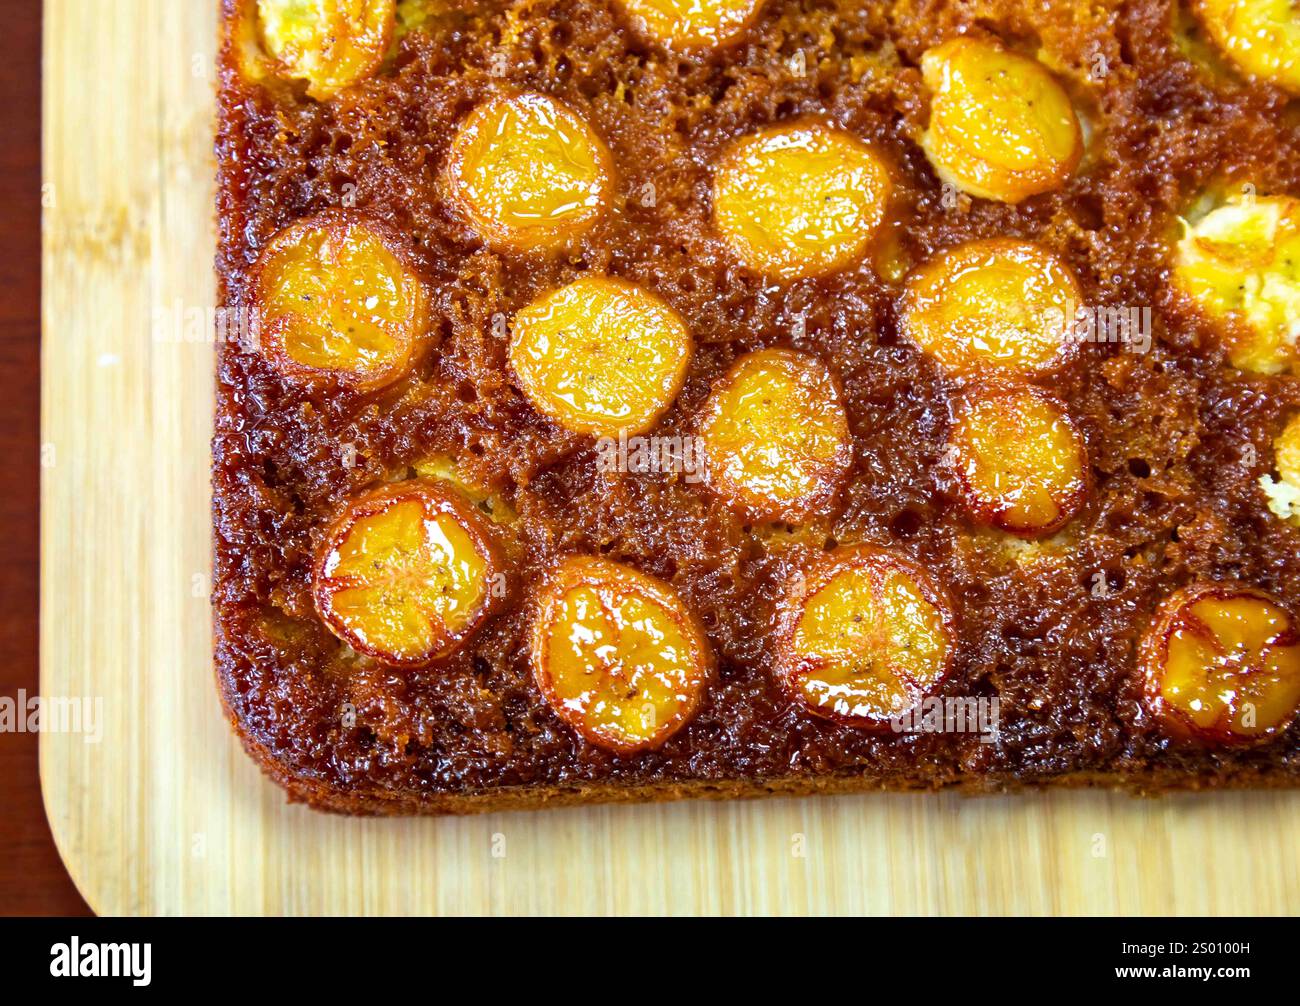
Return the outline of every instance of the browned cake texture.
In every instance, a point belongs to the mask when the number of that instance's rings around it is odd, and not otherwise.
[[[1295,352],[1300,209],[1300,113],[1294,31],[1275,60],[1214,37],[1216,4],[802,0],[710,4],[714,22],[664,27],[647,3],[610,0],[318,2],[335,28],[275,23],[275,0],[224,0],[218,155],[220,304],[243,336],[221,342],[213,451],[216,665],[224,703],[246,748],[295,801],[352,813],[435,813],[712,795],[1103,784],[1137,790],[1300,783],[1299,534],[1285,492],[1300,459]],[[1058,116],[1029,167],[981,157],[966,88],[985,87],[1014,134],[1016,115]],[[1129,338],[1036,342],[1026,334],[1050,307],[1134,322]],[[1011,312],[956,292],[953,277],[996,267],[1020,278]],[[553,198],[521,212],[510,157],[556,166]],[[756,213],[795,227],[808,225],[803,246],[753,230]],[[1281,238],[1239,256],[1239,233],[1265,217]],[[793,146],[804,183],[770,206]],[[996,723],[956,730],[942,715],[960,707]],[[615,624],[604,651],[574,640]],[[326,38],[325,62],[312,63],[305,39]],[[373,320],[363,335],[320,319]],[[1001,350],[996,326],[1024,313]],[[799,204],[832,175],[843,187]],[[628,351],[597,358],[584,338]]]

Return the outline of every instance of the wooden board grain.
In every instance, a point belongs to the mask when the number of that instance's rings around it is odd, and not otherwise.
[[[216,0],[115,0],[107,18],[102,0],[48,0],[45,32],[46,221],[44,239],[42,689],[46,696],[102,699],[103,735],[43,734],[42,780],[49,815],[68,868],[91,905],[102,913],[1187,913],[1300,912],[1300,793],[1187,795],[1150,801],[1088,791],[991,798],[905,795],[587,809],[450,820],[363,821],[334,818],[289,805],[243,755],[222,718],[210,669],[208,440],[211,426],[213,255],[211,143]]]

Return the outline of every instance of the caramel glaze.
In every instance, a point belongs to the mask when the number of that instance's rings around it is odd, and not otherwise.
[[[290,789],[336,809],[419,808],[453,796],[542,786],[605,793],[789,787],[800,778],[862,777],[866,785],[992,787],[1101,778],[1143,789],[1240,783],[1300,784],[1300,727],[1250,751],[1215,751],[1167,740],[1144,706],[1134,647],[1163,596],[1197,579],[1235,579],[1300,605],[1300,537],[1267,511],[1255,481],[1272,465],[1270,443],[1300,399],[1300,381],[1231,371],[1213,325],[1174,290],[1169,257],[1178,213],[1215,180],[1300,194],[1300,108],[1276,90],[1188,60],[1172,38],[1169,2],[1031,5],[1015,2],[772,0],[741,42],[719,51],[676,56],[641,38],[602,0],[540,0],[507,22],[503,4],[463,0],[410,36],[379,76],[322,105],[291,89],[245,84],[227,46],[221,71],[218,275],[223,305],[241,307],[257,253],[285,225],[347,202],[407,235],[431,293],[432,343],[408,379],[374,394],[300,388],[233,343],[220,346],[214,469],[216,663],[226,705],[245,742]],[[1090,344],[1044,382],[1063,399],[1086,438],[1095,486],[1083,511],[1030,561],[970,524],[942,464],[953,381],[898,334],[901,272],[863,263],[837,274],[778,286],[737,268],[709,227],[710,164],[735,136],[802,116],[824,116],[888,154],[897,184],[882,250],[907,269],[937,251],[972,239],[1009,236],[1041,241],[1073,266],[1090,303],[1152,307],[1155,343],[1146,355]],[[598,473],[592,441],[546,424],[513,387],[492,321],[584,273],[620,275],[655,291],[690,321],[698,347],[684,390],[654,432],[686,436],[712,384],[741,353],[781,344],[818,355],[840,375],[855,459],[847,487],[803,527],[751,526],[681,476]],[[312,553],[344,501],[435,453],[453,454],[473,478],[496,488],[518,517],[500,530],[516,568],[507,605],[465,649],[426,670],[393,670],[347,652],[314,616],[310,594]],[[774,606],[792,569],[832,543],[877,543],[915,559],[955,598],[956,655],[941,694],[1000,698],[1002,730],[995,745],[970,734],[872,735],[807,714],[772,680]],[[526,588],[562,555],[604,554],[672,583],[704,621],[719,668],[699,715],[658,750],[621,758],[585,743],[544,705],[528,673]],[[995,33],[1011,47],[1048,54],[1094,132],[1083,165],[1061,190],[1011,206],[962,197],[950,208],[918,145],[926,114],[917,63],[924,49],[962,32]],[[586,117],[609,145],[619,172],[613,208],[567,253],[552,257],[491,252],[444,202],[438,174],[456,123],[480,100],[504,87],[550,92]],[[799,48],[808,55],[802,79],[788,65]],[[1109,72],[1091,80],[1100,54]]]

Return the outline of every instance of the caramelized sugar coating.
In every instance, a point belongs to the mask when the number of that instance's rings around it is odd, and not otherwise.
[[[757,18],[764,0],[617,0],[636,26],[650,36],[673,48],[685,49],[714,47],[737,39]]]
[[[1294,94],[1300,94],[1300,11],[1293,0],[1195,0],[1193,9],[1218,49],[1243,72],[1276,85]]]
[[[925,52],[921,62],[923,78],[932,95],[929,125],[921,144],[940,179],[973,196],[1015,204],[1030,196],[1059,188],[1076,168],[1083,153],[1083,132],[1069,96],[1048,70],[1037,61],[1009,51],[997,44],[968,38],[957,38]]]
[[[564,560],[552,571],[537,593],[530,639],[530,661],[535,682],[554,713],[594,745],[625,755],[657,748],[689,721],[698,709],[715,668],[710,645],[697,619],[670,586],[624,565],[600,558],[579,556]]]
[[[778,673],[786,688],[815,714],[866,730],[889,731],[892,719],[916,706],[948,674],[953,648],[951,603],[931,584],[922,570],[907,559],[869,545],[842,547],[818,557],[810,567],[793,577],[783,607],[778,639]]]
[[[297,222],[279,233],[264,249],[256,266],[252,297],[258,321],[262,352],[280,371],[297,380],[330,379],[363,391],[391,383],[407,370],[428,330],[428,298],[423,284],[411,266],[408,251],[393,230],[354,214],[335,213]]]
[[[851,465],[852,453],[848,423],[836,377],[818,358],[788,349],[769,349],[745,355],[717,382],[703,408],[699,425],[706,461],[707,483],[729,506],[755,520],[802,520],[823,505],[839,490]]]
[[[1059,399],[1031,385],[984,381],[967,388],[954,404],[949,449],[968,509],[977,520],[1027,538],[1050,534],[1066,524],[1082,505],[1089,490],[1088,460],[1084,442]]]
[[[504,562],[490,525],[468,501],[448,485],[432,480],[414,480],[383,487],[349,503],[325,536],[314,567],[313,592],[317,612],[332,632],[355,650],[395,667],[421,667],[450,654],[479,628],[505,593]]]
[[[1081,302],[1081,290],[1071,269],[1055,254],[1033,242],[999,238],[971,242],[939,253],[908,278],[903,303],[902,330],[916,345],[953,373],[964,374],[987,369],[1004,369],[1035,378],[1059,366],[1070,351],[1067,328]]]
[[[574,432],[599,436],[632,435],[646,431],[672,403],[682,386],[693,350],[693,340],[681,316],[657,296],[631,283],[610,277],[584,277],[565,287],[543,295],[514,316],[508,358],[523,390],[536,409],[560,426]]]
[[[1231,323],[1226,337],[1229,360],[1237,369],[1259,373],[1296,373],[1300,358],[1296,340],[1300,335],[1300,200],[1289,196],[1258,197],[1238,192],[1193,225],[1186,225],[1176,252],[1176,279],[1208,313]]]
[[[1160,606],[1139,650],[1147,701],[1169,734],[1213,745],[1249,744],[1264,740],[1286,728],[1300,705],[1300,639],[1293,614],[1266,592],[1237,584],[1199,584],[1175,592]]]
[[[885,215],[892,186],[887,165],[873,149],[849,133],[818,123],[802,123],[768,128],[741,138],[725,151],[715,170],[713,194],[714,226],[730,250],[750,270],[784,280],[819,275],[843,269],[862,257],[870,246]]]
[[[318,100],[327,100],[340,91],[373,75],[379,69],[393,40],[396,16],[396,0],[245,0],[244,16],[251,22],[270,71],[287,80],[306,81],[308,95]]]
[[[481,237],[498,248],[528,251],[562,248],[587,231],[607,208],[613,191],[614,167],[605,143],[581,117],[557,100],[535,91],[493,98],[475,107],[454,136],[444,172],[444,184],[450,199]]]

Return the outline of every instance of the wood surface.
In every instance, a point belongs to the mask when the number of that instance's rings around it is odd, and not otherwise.
[[[349,820],[289,806],[241,752],[221,715],[210,666],[208,445],[212,404],[212,345],[156,335],[155,314],[212,307],[212,133],[215,0],[113,0],[113,17],[102,17],[103,0],[49,0],[46,25],[45,153],[53,200],[45,230],[44,437],[57,454],[43,482],[42,684],[46,694],[103,698],[107,725],[99,745],[67,733],[42,736],[42,778],[50,818],[66,863],[91,906],[103,913],[1124,913],[1293,913],[1300,909],[1300,793],[1225,793],[1142,800],[1101,792],[1063,792],[990,798],[896,795],[587,809],[443,820]]]
[[[39,571],[40,229],[41,221],[40,110],[41,0],[10,0],[6,30],[0,34],[0,127],[0,269],[0,452],[6,463],[0,469],[0,626],[0,697],[15,699],[21,694],[36,695],[39,688],[37,656]],[[64,869],[47,826],[38,777],[38,738],[36,734],[5,732],[0,733],[0,915],[85,915],[89,912]]]

